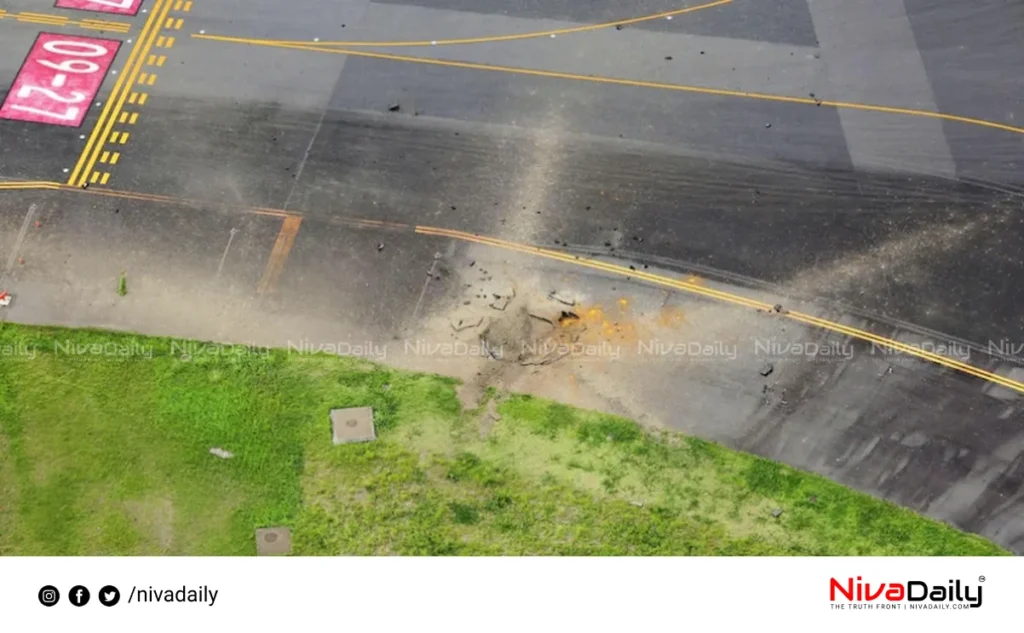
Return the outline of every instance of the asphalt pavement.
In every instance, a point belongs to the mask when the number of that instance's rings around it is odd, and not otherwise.
[[[276,341],[282,328],[312,340],[394,340],[462,303],[459,287],[440,268],[464,267],[483,255],[460,240],[424,236],[415,226],[454,230],[683,278],[690,275],[739,293],[753,293],[885,336],[952,342],[973,350],[972,362],[997,375],[1010,376],[1023,341],[1021,196],[1024,191],[1024,54],[1021,5],[1000,0],[952,5],[929,0],[694,1],[690,7],[665,0],[484,3],[461,0],[303,2],[145,0],[137,17],[103,16],[126,26],[105,31],[81,28],[82,12],[47,8],[47,24],[17,16],[43,10],[27,0],[0,4],[0,98],[4,97],[39,31],[121,39],[125,42],[81,129],[0,120],[0,284],[22,296],[8,317],[21,321],[98,325],[185,336]],[[1020,504],[1019,392],[924,360],[882,393],[875,384],[890,362],[813,364],[786,373],[792,397],[764,412],[760,375],[664,370],[644,379],[646,400],[620,410],[821,472],[1024,550],[1024,504]],[[129,306],[103,294],[122,269],[141,282]],[[516,266],[560,288],[565,274],[540,258],[523,257]],[[649,293],[653,282],[618,277],[615,292]],[[701,403],[694,419],[678,415],[679,393]],[[575,282],[592,290],[613,282],[591,274]],[[209,304],[203,311],[175,303],[181,295]],[[737,407],[731,394],[749,392],[751,408]],[[898,476],[886,469],[907,459]],[[698,327],[680,337],[706,336]]]

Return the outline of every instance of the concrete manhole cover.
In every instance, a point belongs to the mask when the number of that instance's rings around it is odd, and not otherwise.
[[[269,528],[260,528],[256,530],[256,535],[257,555],[261,556],[290,555],[292,549],[290,529],[286,527],[271,527]]]
[[[332,429],[332,437],[334,445],[350,443],[374,441],[376,437],[373,415],[373,409],[369,407],[358,407],[360,408],[338,409],[332,410],[330,414]]]

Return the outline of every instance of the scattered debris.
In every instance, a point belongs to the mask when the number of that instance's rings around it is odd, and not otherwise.
[[[667,60],[671,60],[674,58],[671,56],[665,56],[664,59]]]
[[[474,259],[473,261],[470,262],[468,266],[471,268],[475,266],[476,263]]]
[[[765,126],[765,128],[771,128],[772,126],[772,124],[770,123],[766,123]]]
[[[772,363],[765,363],[760,370],[760,374],[764,377],[766,377],[773,373],[774,367]]]
[[[815,495],[811,495],[808,499],[809,503],[811,503],[813,504],[817,502],[817,496]]]
[[[632,501],[629,503],[633,506],[640,508],[644,507],[644,503],[641,501]]]
[[[384,392],[390,391],[391,387],[390,383],[385,383],[381,388]]]
[[[218,447],[214,447],[209,450],[210,454],[211,454],[223,459],[230,459],[234,456],[233,453]]]
[[[451,324],[453,329],[458,332],[478,327],[482,324],[484,318],[480,317],[476,321],[460,319],[456,320],[453,319]]]
[[[782,515],[783,511],[782,509],[778,508],[774,509],[773,509],[771,513],[773,518],[778,518]]]
[[[544,316],[534,313],[528,313],[529,317],[545,322],[551,325],[554,324],[552,320]]]
[[[562,311],[558,319],[559,324],[564,325],[571,323],[575,323],[580,321],[580,317],[576,313],[568,311]]]
[[[561,353],[556,354],[550,354],[540,359],[531,359],[521,360],[520,364],[524,366],[546,366],[558,361],[569,355],[569,351],[561,351]]]
[[[495,295],[495,300],[489,304],[491,308],[501,311],[504,311],[508,306],[512,299],[512,296],[507,296]]]
[[[563,304],[564,305],[572,307],[576,305],[576,301],[574,299],[570,299],[566,298],[562,295],[556,291],[551,291],[548,296],[551,299]]]
[[[774,312],[779,313],[783,312],[783,306],[780,304],[775,304],[773,307]]]
[[[399,112],[401,107],[399,103],[394,103],[388,106],[388,111],[393,112]]]
[[[616,30],[623,30],[624,26],[622,24],[618,24],[615,26]]]
[[[12,298],[10,294],[6,291],[0,291],[0,307],[6,307],[10,305]]]
[[[378,252],[384,251],[385,245],[384,243],[378,243],[376,248]]]

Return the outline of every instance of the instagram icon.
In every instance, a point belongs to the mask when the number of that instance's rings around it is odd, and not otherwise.
[[[56,587],[47,585],[41,588],[38,593],[39,602],[44,606],[49,607],[53,606],[59,602],[60,594]]]

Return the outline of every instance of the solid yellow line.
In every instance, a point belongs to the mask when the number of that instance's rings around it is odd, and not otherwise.
[[[31,17],[23,15],[17,16],[17,21],[25,23],[43,24],[45,25],[62,26],[67,24],[67,19],[62,19]]]
[[[125,84],[128,74],[127,72],[122,72],[118,79],[104,108],[67,182],[70,185],[81,184],[76,182],[81,173],[88,173],[83,168],[90,157],[96,154],[90,154],[97,140],[100,136],[100,132],[112,111],[113,105],[118,96],[130,89],[130,85]],[[157,15],[161,5],[165,0],[156,0],[153,12],[144,25],[139,39],[133,48],[123,69],[130,69],[141,51],[145,47],[144,40],[149,32],[159,20]]]
[[[773,311],[772,305],[730,293],[710,289],[687,282],[611,264],[541,248],[527,246],[494,238],[487,238],[464,232],[430,227],[416,226],[415,231],[421,234],[453,238],[535,255],[589,268],[617,274],[697,294],[764,311]],[[1019,382],[956,360],[862,330],[802,313],[789,311],[778,314],[790,319],[887,347],[915,357],[989,381],[1024,394],[1024,383]]]
[[[769,312],[773,311],[773,305],[731,293],[712,289],[689,282],[561,252],[455,230],[424,226],[411,227],[394,223],[351,219],[352,223],[399,228],[410,228],[418,234],[452,238],[529,254],[644,281],[731,303],[740,306]],[[891,339],[835,322],[799,312],[785,311],[776,315],[887,347],[917,358],[956,370],[1024,394],[1024,383]],[[266,269],[259,285],[264,288],[277,275],[295,239],[302,216],[296,213],[273,209],[247,208],[250,213],[285,218]],[[27,181],[23,182],[0,182],[0,189],[54,189],[144,201],[183,204],[194,204],[198,202],[164,195],[100,189],[84,190],[46,181]]]
[[[108,136],[118,115],[123,107],[128,93],[131,89],[142,67],[142,63],[152,46],[159,31],[159,24],[167,15],[170,5],[170,0],[156,0],[153,10],[140,36],[139,46],[133,52],[140,53],[135,60],[134,66],[125,66],[131,68],[125,90],[121,92],[112,111],[112,115],[106,121],[101,139]],[[103,140],[95,147],[87,163],[86,172],[93,167],[103,147]],[[110,105],[111,101],[106,104]]]
[[[819,106],[940,119],[991,128],[1024,135],[1024,128],[974,118],[929,111],[840,101],[817,100],[809,98],[711,88],[696,86],[588,75],[468,62],[434,59],[374,52],[327,48],[305,45],[266,43],[220,36],[192,35],[196,38],[306,51],[338,54],[440,66],[489,71],[626,86],[667,90],[682,92]]]
[[[642,16],[589,25],[515,34],[480,37],[438,40],[398,41],[343,41],[321,42],[317,45],[360,47],[407,47],[470,44],[501,42],[586,32],[629,25],[659,19],[663,19],[729,4],[734,0],[716,0],[709,3]],[[311,44],[310,40],[300,41],[276,40],[260,40],[258,41],[292,44]]]
[[[59,189],[63,186],[60,183],[44,181],[11,181],[9,182],[0,182],[0,190],[28,190],[51,189]]]
[[[20,16],[40,18],[44,19],[62,21],[67,21],[70,19],[64,16],[60,16],[45,14],[30,12],[20,12]]]

